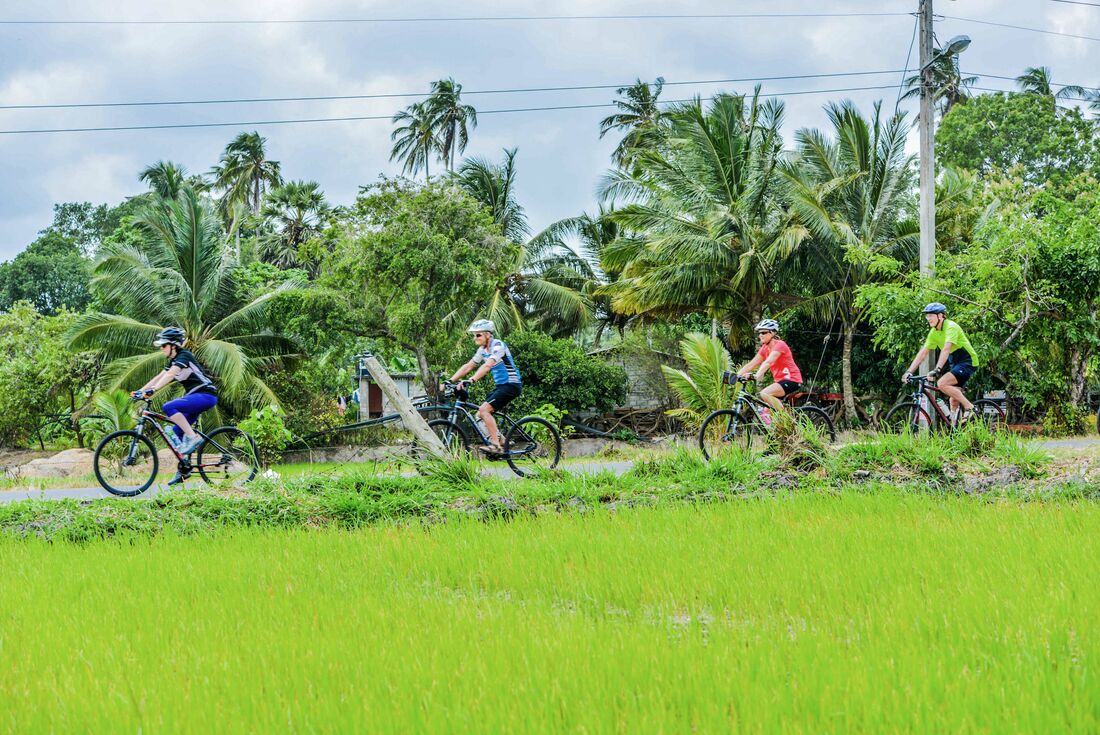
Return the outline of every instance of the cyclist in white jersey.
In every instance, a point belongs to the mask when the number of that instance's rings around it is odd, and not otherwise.
[[[494,323],[488,320],[477,320],[468,329],[478,347],[473,357],[456,371],[450,380],[455,383],[474,370],[473,377],[463,383],[473,383],[491,372],[495,386],[476,414],[486,427],[491,444],[483,450],[499,453],[503,451],[503,440],[493,413],[502,410],[522,392],[522,382],[518,368],[506,344],[493,336],[496,329]]]

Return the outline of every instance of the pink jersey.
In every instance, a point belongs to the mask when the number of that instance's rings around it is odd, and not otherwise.
[[[790,348],[785,342],[774,337],[768,345],[762,345],[758,353],[760,359],[767,359],[772,352],[779,352],[779,357],[770,367],[773,378],[776,382],[783,381],[803,382],[801,373],[793,358]]]

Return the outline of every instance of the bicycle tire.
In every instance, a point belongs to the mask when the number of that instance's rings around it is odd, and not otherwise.
[[[134,497],[144,492],[151,486],[157,475],[159,467],[159,459],[155,447],[150,439],[144,435],[133,430],[123,430],[113,432],[104,437],[97,446],[93,459],[94,474],[102,487],[111,494],[121,497]],[[127,463],[131,448],[135,442],[147,450],[148,458],[136,459],[132,465]],[[127,473],[126,468],[133,468],[132,473]],[[144,470],[147,462],[149,471]],[[120,442],[121,438],[129,441]]]
[[[520,477],[530,477],[555,468],[560,460],[562,452],[562,441],[558,430],[547,420],[535,416],[527,416],[514,423],[509,429],[505,437],[504,456],[510,468]]]
[[[247,433],[234,426],[222,426],[211,431],[197,450],[195,463],[203,480],[209,485],[219,485],[228,484],[237,486],[242,485],[254,479],[259,470],[259,458],[254,439]],[[219,460],[208,465],[206,460],[209,455],[217,456]]]
[[[989,399],[980,399],[973,402],[973,415],[972,420],[975,419],[985,422],[993,431],[1000,431],[1006,429],[1007,425],[1007,421],[1004,412],[996,402]]]
[[[884,433],[920,433],[924,431],[931,431],[932,423],[928,413],[913,401],[898,403],[887,412],[882,421],[879,428]]]
[[[724,447],[733,446],[740,423],[739,413],[731,409],[719,409],[708,415],[701,425],[698,435],[698,444],[705,461],[710,461],[720,453]]]
[[[836,434],[833,421],[825,410],[819,407],[810,405],[804,405],[794,410],[796,417],[801,417],[807,420],[832,443],[836,441]]]
[[[433,431],[452,455],[456,456],[469,451],[469,439],[457,424],[447,419],[435,419],[426,423],[429,428]]]

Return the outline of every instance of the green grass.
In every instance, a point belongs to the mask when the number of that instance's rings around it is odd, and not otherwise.
[[[242,530],[210,536],[126,538],[80,545],[0,539],[0,732],[426,732],[1095,732],[1100,726],[1100,680],[1092,669],[1100,652],[1100,590],[1091,561],[1100,553],[1100,506],[1090,503],[990,503],[887,491],[877,495],[794,494],[730,503],[518,518],[510,523],[447,522],[426,528],[381,526],[352,531]]]

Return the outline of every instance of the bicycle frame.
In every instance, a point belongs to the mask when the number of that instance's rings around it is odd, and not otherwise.
[[[479,426],[475,416],[479,406],[463,400],[462,395],[467,391],[460,391],[457,387],[451,386],[455,400],[435,406],[420,407],[418,411],[439,410],[447,410],[447,420],[461,427],[460,416],[474,429],[482,445],[488,446],[492,443],[489,437]],[[504,412],[494,413],[501,434],[506,435],[517,423]],[[534,450],[533,446],[523,451],[502,453],[500,458],[521,456]],[[533,438],[523,432],[524,438],[533,442]]]
[[[931,383],[927,376],[912,376],[909,380],[917,386],[911,397],[918,406],[922,405],[922,398],[927,398],[927,403],[934,411],[926,411],[938,428],[940,420],[948,426],[954,425],[950,416],[943,411],[936,399],[938,394],[945,395],[942,390]]]
[[[141,409],[138,420],[134,428],[138,434],[144,435],[146,422],[150,421],[160,435],[169,449],[176,457],[179,463],[188,465],[195,469],[210,467],[217,467],[219,463],[191,464],[186,455],[181,454],[173,444],[164,424],[172,424],[171,420],[167,416],[149,409],[149,402],[145,400],[145,406]],[[196,433],[203,438],[206,443],[216,448],[223,454],[230,453],[227,449],[211,439],[201,431],[196,428]],[[127,462],[135,462],[138,447],[138,443],[135,439],[131,445],[130,452],[127,457]]]

